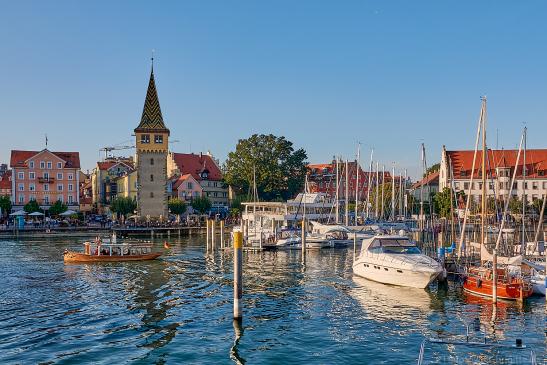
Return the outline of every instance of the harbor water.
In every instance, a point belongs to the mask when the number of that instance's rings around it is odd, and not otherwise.
[[[480,332],[470,331],[474,340],[510,346],[480,348],[469,346],[425,343],[424,364],[530,364],[531,351],[535,352],[538,363],[546,363],[546,346],[545,297],[535,297],[522,304],[500,302],[495,310],[489,302],[463,293],[460,284],[451,282],[445,288],[434,285],[427,290],[393,287],[354,277],[352,273],[353,248],[308,251],[304,265],[299,251],[245,252],[243,258],[243,320],[240,326],[232,320],[233,286],[232,251],[206,254],[204,236],[169,239],[170,249],[164,249],[162,237],[154,241],[156,249],[166,254],[156,261],[100,264],[64,264],[62,254],[65,249],[82,250],[81,240],[71,238],[8,240],[0,242],[0,363],[97,364],[231,364],[415,364],[423,341],[428,338],[464,339],[467,324],[480,321]],[[516,338],[522,338],[527,350],[516,350],[511,347]]]

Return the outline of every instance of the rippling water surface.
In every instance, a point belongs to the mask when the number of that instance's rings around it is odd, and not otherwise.
[[[529,349],[518,351],[503,348],[479,349],[448,345],[426,345],[424,363],[483,364],[530,364],[530,349],[536,352],[539,363],[545,363],[546,353],[545,298],[533,298],[521,308],[515,303],[501,303],[495,312],[489,303],[465,295],[459,286],[451,283],[447,289],[433,287],[428,291],[387,286],[354,277],[351,270],[352,249],[309,252],[304,266],[299,252],[244,253],[244,318],[241,328],[232,322],[232,252],[205,254],[203,239],[192,237],[171,241],[171,249],[164,250],[159,239],[155,248],[166,252],[162,259],[150,262],[64,265],[61,254],[65,248],[81,250],[80,241],[69,239],[0,241],[0,363],[86,363],[107,364],[134,363],[279,364],[416,364],[421,342],[427,337],[463,337],[466,324],[479,317],[484,332],[474,335],[481,341],[485,333],[489,340],[511,345],[517,337],[523,338]]]

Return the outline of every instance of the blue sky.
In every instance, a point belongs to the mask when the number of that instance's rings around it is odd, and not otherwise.
[[[92,169],[99,156],[99,148],[131,140],[132,131],[140,119],[149,74],[151,49],[155,49],[155,74],[162,110],[173,139],[181,140],[171,146],[177,152],[210,151],[222,161],[240,139],[255,133],[281,134],[307,150],[310,162],[323,162],[338,154],[354,159],[357,140],[362,142],[362,161],[366,166],[371,146],[382,163],[408,169],[415,177],[420,165],[419,144],[425,142],[430,163],[438,161],[443,143],[450,149],[472,149],[481,95],[489,97],[489,146],[498,147],[515,148],[524,122],[529,128],[528,147],[544,148],[547,134],[547,3],[543,1],[292,1],[283,1],[63,2],[4,2],[0,14],[0,67],[3,76],[0,85],[1,134],[0,161],[8,161],[10,149],[42,149],[46,132],[51,150],[80,150],[83,169]]]

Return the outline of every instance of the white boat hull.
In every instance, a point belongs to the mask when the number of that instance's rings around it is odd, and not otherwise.
[[[533,293],[545,296],[546,294],[546,280],[545,275],[538,275],[532,277],[531,282],[533,286]]]
[[[442,271],[433,270],[423,271],[415,271],[408,269],[391,267],[382,265],[376,265],[372,263],[358,262],[353,265],[354,274],[376,282],[387,284],[424,289],[433,281],[435,280]]]

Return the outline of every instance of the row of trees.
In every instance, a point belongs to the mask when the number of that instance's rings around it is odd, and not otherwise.
[[[451,188],[446,187],[440,192],[432,195],[432,199],[434,206],[435,212],[442,217],[450,217],[451,203],[456,206],[455,199],[465,205],[466,200],[466,194],[462,191],[456,193],[456,199],[453,195],[454,193]],[[505,203],[504,199],[499,199],[496,201],[494,197],[488,197],[486,202],[487,212],[489,214],[496,214],[496,206],[499,211],[503,210]],[[509,201],[509,213],[516,215],[522,213],[523,207],[523,200],[516,196],[512,196]],[[526,211],[529,213],[534,213],[539,214],[542,206],[543,200],[541,199],[534,198],[531,203],[526,202]],[[481,197],[479,200],[471,199],[470,204],[470,211],[472,212],[479,213],[481,209]],[[547,214],[547,206],[545,212]]]
[[[110,205],[110,210],[119,217],[123,216],[125,218],[134,212],[137,207],[136,199],[127,197],[118,197],[113,199]],[[212,205],[210,201],[207,197],[197,197],[192,200],[191,205],[193,209],[201,214],[203,214],[210,210]],[[177,198],[169,200],[168,207],[171,213],[179,216],[183,214],[187,211],[187,206],[186,202]]]

